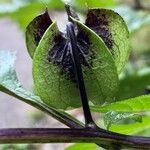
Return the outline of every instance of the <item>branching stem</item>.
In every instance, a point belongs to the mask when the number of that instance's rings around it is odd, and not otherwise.
[[[45,128],[46,129],[40,128],[33,128],[29,129],[22,128],[18,129],[0,129],[0,143],[48,143],[74,143],[76,142],[81,143],[92,143],[96,142],[102,144],[106,144],[110,146],[121,144],[121,148],[134,148],[143,150],[144,149],[149,149],[150,147],[150,138],[142,137],[127,136],[125,135],[109,132],[108,131],[104,132],[100,131],[86,129],[69,129],[65,128],[59,129],[55,128],[53,129]]]

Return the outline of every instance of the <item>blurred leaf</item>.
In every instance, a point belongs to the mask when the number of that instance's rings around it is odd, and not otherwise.
[[[95,144],[83,143],[79,143],[72,145],[66,148],[65,150],[100,150],[101,148]]]
[[[88,12],[85,24],[87,26],[99,35],[103,40],[107,46],[113,57],[115,61],[116,66],[118,71],[119,74],[124,67],[128,59],[130,53],[129,42],[129,32],[126,24],[121,16],[117,13],[111,10],[107,9],[89,9]]]
[[[131,44],[132,48],[136,53],[145,50],[149,50],[150,45],[149,41],[150,29],[150,15],[149,11],[137,10],[132,7],[127,6],[123,5],[115,8],[113,9],[117,12],[123,17],[127,24],[130,32],[131,34]]]
[[[5,93],[17,98],[24,102],[29,104],[34,107],[42,111],[47,113],[52,116],[53,116],[59,120],[60,120],[65,123],[67,123],[67,121],[71,123],[72,121],[74,122],[78,122],[76,123],[81,124],[79,121],[74,118],[63,111],[58,110],[43,103],[41,99],[33,93],[24,89],[24,87],[19,83],[15,70],[13,69],[15,58],[15,54],[14,52],[4,51],[1,50],[0,53],[0,90]]]
[[[67,77],[66,72],[63,75],[59,66],[54,64],[48,60],[48,54],[55,44],[54,40],[60,33],[55,23],[53,23],[47,30],[41,40],[35,52],[33,60],[33,77],[35,86],[35,90],[37,94],[44,100],[44,102],[51,106],[58,108],[65,109],[71,107],[80,107],[81,105],[79,93],[78,89],[75,84]],[[88,28],[79,22],[74,20],[76,22],[79,29],[82,33],[86,34],[89,39],[90,43],[89,48],[90,51],[94,51],[96,53],[96,57],[93,61],[92,67],[90,65],[91,70],[83,65],[83,69],[86,88],[88,94],[89,100],[95,104],[99,104],[103,103],[107,100],[110,100],[107,102],[113,101],[114,94],[116,93],[118,82],[117,72],[114,61],[112,57],[107,48],[101,39],[93,32]]]
[[[132,33],[138,30],[142,27],[148,25],[150,25],[150,13],[147,11],[134,10],[133,8],[126,6],[120,6],[114,9],[117,12],[123,17],[127,24],[130,32]]]
[[[5,15],[11,18],[18,23],[19,23],[20,27],[23,29],[25,29],[31,20],[33,20],[34,17],[37,16],[40,11],[45,9],[45,6],[42,5],[44,4],[36,3],[31,4],[33,3],[26,5],[22,7],[21,7],[12,13],[7,13],[9,14]]]
[[[112,125],[110,128],[111,131],[123,134],[129,134],[131,135],[140,133],[146,130],[149,130],[150,128],[150,117],[143,117],[142,120],[142,122],[140,123],[137,122],[137,123],[125,125]]]
[[[135,55],[140,54],[140,56],[145,52],[150,53],[150,43],[149,41],[150,37],[150,24],[148,25],[143,27],[138,30],[138,32],[134,32],[133,36],[131,36],[131,44],[133,51],[132,53]],[[150,55],[149,53],[149,57],[148,55],[146,55],[148,58],[150,58]],[[150,61],[150,59],[149,59],[148,60]]]
[[[8,10],[3,12],[3,11],[0,12],[0,16],[10,17],[11,18],[18,23],[19,23],[20,27],[24,29],[25,29],[30,22],[43,10],[45,10],[47,8],[52,10],[56,9],[60,9],[64,8],[64,5],[62,1],[60,0],[48,0],[44,5],[44,2],[40,1],[32,2],[32,3],[21,1],[19,0],[19,3],[16,7],[16,4],[10,4],[10,7],[9,5]]]
[[[20,97],[21,98],[25,99],[25,100],[29,98],[29,102],[30,100],[33,101],[41,102],[40,98],[36,96],[30,92],[26,91],[18,81],[16,73],[14,69],[13,68],[15,60],[15,53],[7,51],[0,51],[0,86],[1,86],[3,91],[6,92],[10,93],[10,96],[12,92],[12,96],[14,93],[15,95]]]
[[[106,0],[108,1],[104,0],[72,0],[71,3],[72,5],[78,9],[82,9],[82,10],[86,8],[87,10],[87,8],[102,7],[114,6],[115,5],[115,1],[113,0]]]
[[[146,96],[142,96],[129,99],[116,102],[103,106],[92,106],[91,109],[92,111],[97,112],[103,112],[101,113],[110,111],[125,112],[139,112],[150,111],[150,95],[144,95]]]
[[[138,114],[124,113],[113,111],[108,111],[104,116],[104,124],[108,131],[113,124],[124,124],[125,122],[132,123],[138,122],[142,122],[142,116]]]
[[[13,12],[20,7],[25,5],[27,3],[25,1],[17,0],[2,0],[4,1],[1,0],[0,3],[0,13],[1,15],[9,12]]]
[[[135,69],[133,66],[129,65],[128,66],[128,67],[126,71],[124,72],[123,76],[120,80],[120,84],[118,93],[117,98],[117,99],[122,100],[120,99],[125,99],[132,98],[137,96],[144,95],[146,90],[146,88],[149,84],[150,86],[150,69],[148,66],[147,68]]]
[[[32,150],[30,149],[35,150],[37,149],[35,146],[27,144],[1,144],[0,149],[3,150]]]

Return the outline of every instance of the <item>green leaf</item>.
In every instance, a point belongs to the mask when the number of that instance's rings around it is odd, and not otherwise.
[[[90,144],[92,143],[88,144],[90,143],[79,143],[72,145],[65,149],[66,150],[82,150],[86,149],[87,150],[100,150],[100,147],[95,144]]]
[[[46,7],[49,9],[53,10],[54,9],[63,9],[64,7],[64,5],[62,1],[60,0],[49,0],[45,3],[40,0],[39,1],[31,2],[26,2],[18,0],[20,1],[8,4],[7,5],[5,9],[1,9],[4,10],[0,12],[0,16],[3,17],[9,17],[18,23],[22,29],[26,29],[27,25],[42,11],[44,11]],[[3,6],[2,6],[3,8],[5,7]],[[8,11],[5,11],[6,10]]]
[[[148,67],[137,69],[130,65],[128,65],[127,69],[125,71],[120,80],[119,90],[117,95],[117,99],[121,100],[122,99],[126,99],[136,97],[142,95],[144,95],[146,92],[146,88],[149,84],[150,86],[150,68]]]
[[[140,122],[138,122],[133,124],[123,125],[112,125],[110,128],[111,131],[123,134],[129,134],[131,135],[140,133],[146,130],[149,130],[150,128],[150,117],[146,116],[148,117],[143,117],[142,120],[141,124]]]
[[[89,9],[88,11],[87,18],[85,24],[87,26],[97,33],[103,40],[107,46],[111,53],[115,61],[118,72],[119,74],[127,62],[130,53],[129,42],[129,34],[127,26],[123,19],[120,15],[113,11],[108,9]]]
[[[25,5],[25,2],[24,1],[14,0],[7,0],[9,1],[5,0],[3,1],[1,0],[0,3],[0,14],[5,14],[6,13],[15,11],[15,10],[24,5]]]
[[[26,150],[31,148],[34,149],[36,148],[32,145],[32,146],[29,144],[2,144],[1,146],[0,144],[0,149],[3,150],[7,150],[11,149],[18,150]]]
[[[1,91],[17,98],[24,102],[29,104],[34,107],[42,111],[47,113],[55,118],[59,120],[65,124],[72,127],[76,126],[77,127],[82,127],[82,123],[81,123],[77,120],[68,114],[63,111],[58,110],[43,103],[41,99],[33,93],[25,89],[19,82],[14,69],[13,68],[14,63],[15,59],[15,54],[14,52],[4,51],[1,50],[0,53],[0,91]]]
[[[47,9],[44,14],[38,16],[34,19],[32,21],[27,27],[26,30],[26,43],[28,51],[32,59],[34,54],[34,53],[44,33],[48,27],[52,24],[52,20],[50,18]]]
[[[104,116],[104,124],[106,127],[108,131],[112,125],[115,124],[124,124],[125,122],[132,123],[138,122],[142,122],[142,116],[138,114],[124,113],[113,111],[108,111]]]
[[[120,6],[114,9],[117,12],[123,17],[127,24],[130,32],[132,33],[138,30],[144,26],[150,25],[150,13],[148,11],[136,10],[131,7],[125,6]]]
[[[0,51],[0,84],[2,91],[7,92],[11,95],[11,94],[13,95],[14,94],[19,97],[25,99],[28,97],[31,101],[38,101],[42,102],[39,97],[36,96],[30,92],[26,91],[18,81],[15,70],[13,69],[15,58],[15,53],[13,52],[4,51]]]
[[[50,51],[54,45],[54,38],[61,33],[54,22],[47,30],[40,42],[35,52],[33,60],[33,76],[35,87],[36,92],[41,98],[44,102],[50,106],[53,106],[57,108],[65,109],[69,107],[73,107],[73,108],[81,106],[80,98],[78,89],[75,84],[69,79],[67,79],[65,75],[63,75],[59,67],[48,60],[48,55]],[[87,93],[90,101],[95,104],[101,104],[107,101],[109,102],[114,100],[114,96],[116,92],[118,85],[118,79],[117,72],[114,61],[109,51],[102,40],[91,30],[79,22],[74,20],[77,24],[78,28],[89,38],[90,42],[89,50],[94,51],[96,57],[93,61],[93,63],[89,70],[89,68],[83,67],[84,77]]]
[[[72,5],[78,9],[81,9],[82,10],[88,7],[88,8],[99,7],[103,7],[114,6],[115,5],[115,1],[113,0],[106,1],[102,0],[72,0],[71,3]]]
[[[144,95],[146,96],[142,96],[134,98],[129,99],[116,102],[103,106],[99,107],[101,106],[92,106],[91,109],[92,111],[97,112],[104,112],[111,111],[126,112],[139,112],[150,111],[150,95]]]

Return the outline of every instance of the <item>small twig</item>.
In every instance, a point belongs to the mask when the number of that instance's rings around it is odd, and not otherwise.
[[[0,132],[0,143],[48,143],[76,143],[74,142],[81,143],[93,143],[98,142],[96,143],[106,144],[110,146],[121,144],[121,148],[136,148],[141,150],[144,149],[149,149],[150,147],[150,138],[144,137],[140,137],[130,136],[109,132],[105,132],[93,130],[86,129],[68,129],[64,128],[60,129],[55,128],[53,129],[46,128],[44,129],[39,128],[35,128],[27,129],[24,128],[20,129],[1,129]]]
[[[70,6],[67,4],[65,4],[65,8],[68,16],[68,20],[71,21],[70,16],[72,16],[72,14],[70,10]]]
[[[150,7],[143,6],[143,5],[140,0],[134,0],[135,7],[134,5],[135,9],[140,10],[150,11]]]
[[[79,20],[79,18],[75,11],[72,9],[72,6],[71,8],[69,4],[65,4],[65,8],[68,16],[68,20],[71,22],[73,21],[69,18],[72,17],[76,19]]]
[[[137,9],[141,9],[142,7],[140,0],[134,0],[136,10]]]

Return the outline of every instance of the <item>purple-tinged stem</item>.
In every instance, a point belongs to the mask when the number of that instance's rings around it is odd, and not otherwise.
[[[8,143],[6,144],[15,143],[64,143],[97,143],[109,145],[110,147],[118,144],[123,148],[130,148],[145,149],[149,149],[150,147],[150,138],[146,137],[140,137],[124,135],[111,132],[107,131],[104,132],[100,131],[86,129],[70,129],[64,128],[60,129],[56,128],[51,129],[49,128],[32,128],[28,129],[24,128],[17,128],[15,129],[0,129],[0,142],[1,144]]]

